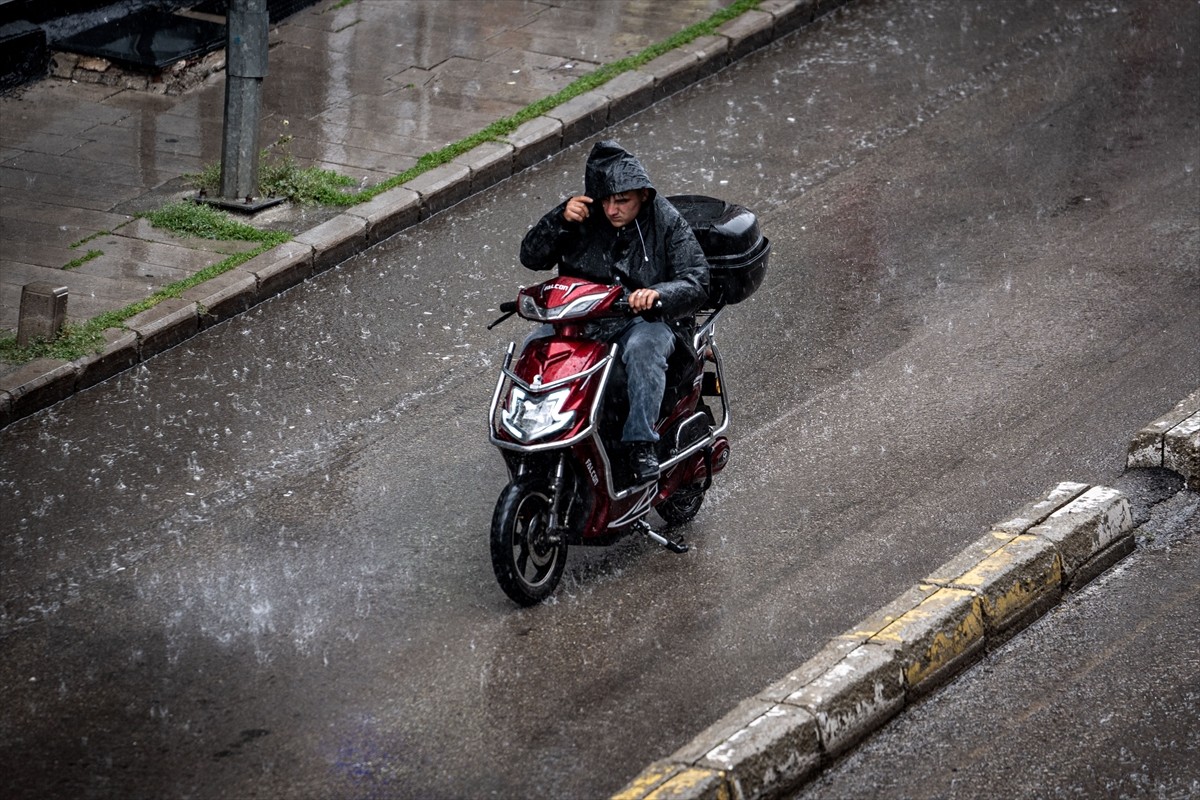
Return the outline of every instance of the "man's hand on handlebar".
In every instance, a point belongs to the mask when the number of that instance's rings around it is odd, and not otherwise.
[[[652,289],[638,289],[629,294],[628,301],[631,309],[638,314],[653,309],[660,299],[659,291]]]

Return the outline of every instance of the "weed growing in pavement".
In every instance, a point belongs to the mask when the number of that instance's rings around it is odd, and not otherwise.
[[[102,255],[103,251],[91,249],[84,255],[76,258],[65,264],[61,269],[68,270],[72,270]]]
[[[291,154],[285,149],[281,156],[260,163],[260,186],[264,196],[281,197],[303,204],[318,204],[336,206],[348,206],[357,202],[355,196],[346,192],[347,188],[355,185],[355,181],[349,177],[332,171],[314,167],[300,168]],[[286,145],[292,137],[283,137],[279,141]]]
[[[76,249],[102,236],[109,235],[113,232],[110,231],[99,231],[69,245],[70,249]]]
[[[354,195],[346,192],[347,188],[356,185],[353,179],[335,172],[315,167],[301,168],[290,151],[292,136],[285,134],[259,153],[259,194],[264,197],[283,197],[290,201],[304,205],[321,204],[335,206],[351,205],[358,201]],[[189,173],[182,177],[203,195],[216,195],[220,190],[221,168],[219,163],[206,166],[200,173]],[[289,125],[285,119],[283,125]]]

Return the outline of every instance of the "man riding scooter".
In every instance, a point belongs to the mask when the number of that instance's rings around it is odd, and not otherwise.
[[[627,375],[629,410],[621,438],[630,451],[631,465],[637,484],[657,479],[659,468],[655,445],[659,438],[655,428],[666,385],[667,361],[675,345],[674,325],[693,316],[708,299],[709,264],[691,228],[675,207],[657,194],[641,161],[613,141],[600,141],[592,148],[585,166],[585,194],[573,196],[544,215],[524,236],[519,257],[523,265],[534,270],[547,270],[557,266],[561,275],[627,287],[630,307],[638,316],[597,321],[590,332],[598,339],[617,343]]]

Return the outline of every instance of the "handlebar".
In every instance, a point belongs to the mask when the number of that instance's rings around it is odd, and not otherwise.
[[[501,316],[486,326],[487,330],[491,330],[518,312],[518,305],[516,301],[506,301],[499,305]]]
[[[499,304],[500,317],[486,327],[489,331],[518,312],[518,301],[506,301]],[[613,302],[612,309],[621,315],[632,316],[636,314],[630,306],[627,293]],[[655,303],[653,307],[645,312],[640,312],[652,318],[664,307],[660,298]]]

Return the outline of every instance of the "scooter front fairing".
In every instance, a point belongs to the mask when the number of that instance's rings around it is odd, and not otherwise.
[[[567,447],[593,433],[596,427],[604,389],[613,364],[613,346],[602,342],[579,340],[565,341],[555,337],[532,340],[514,364],[514,344],[509,346],[492,401],[492,443],[501,448],[531,452]]]

